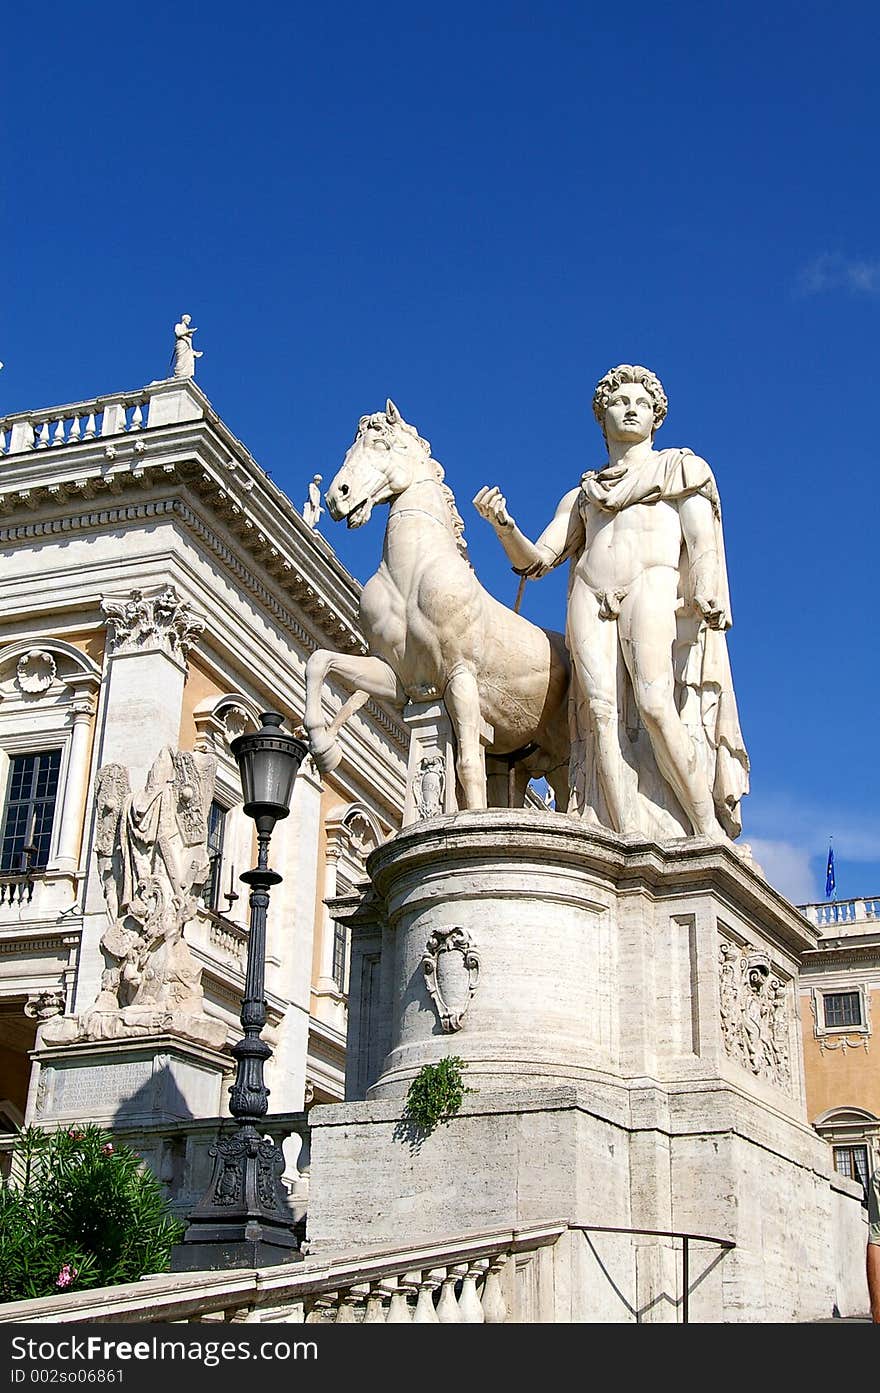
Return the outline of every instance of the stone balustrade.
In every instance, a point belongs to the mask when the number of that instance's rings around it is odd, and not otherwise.
[[[541,1263],[570,1231],[562,1222],[516,1231],[504,1230],[393,1252],[387,1250],[348,1257],[309,1255],[301,1262],[250,1271],[187,1273],[149,1277],[141,1282],[0,1305],[0,1322],[180,1322],[391,1323],[518,1323],[542,1318],[539,1307],[553,1285],[553,1271]]]
[[[211,948],[232,958],[238,966],[244,968],[248,937],[247,930],[241,925],[211,910],[204,912],[208,923],[208,938]]]
[[[0,455],[15,455],[92,441],[99,438],[141,431],[149,426],[150,396],[149,388],[137,392],[76,403],[65,406],[15,414],[0,419]]]
[[[849,926],[880,924],[880,897],[868,897],[818,902],[799,906],[800,910],[810,922],[823,929],[832,929]]]

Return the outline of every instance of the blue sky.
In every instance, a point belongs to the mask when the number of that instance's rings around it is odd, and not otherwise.
[[[795,899],[822,898],[828,837],[833,834],[840,896],[880,892],[880,818],[876,803],[876,443],[880,225],[877,171],[876,4],[626,5],[327,6],[319,20],[305,4],[159,4],[48,5],[4,17],[2,260],[0,413],[136,387],[168,372],[173,322],[187,310],[198,327],[198,380],[222,416],[298,504],[314,471],[331,478],[364,412],[380,409],[388,395],[431,442],[465,515],[472,559],[484,584],[512,604],[517,587],[493,535],[468,504],[481,483],[501,482],[524,530],[537,534],[560,496],[603,457],[589,402],[595,380],[617,361],[644,362],[662,376],[671,408],[657,445],[688,445],[711,461],[721,490],[735,624],[729,640],[741,719],[753,766],[744,830],[773,881]],[[320,524],[349,568],[364,580],[380,555],[381,514],[359,534]],[[525,611],[542,624],[563,627],[564,576],[528,587]]]

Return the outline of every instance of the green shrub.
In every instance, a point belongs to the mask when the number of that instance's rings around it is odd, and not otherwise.
[[[463,1084],[462,1072],[467,1066],[459,1056],[446,1056],[437,1063],[424,1065],[410,1085],[405,1104],[404,1115],[409,1123],[423,1136],[428,1136],[440,1123],[444,1123],[458,1113],[465,1094],[475,1091]]]
[[[0,1187],[0,1301],[10,1301],[133,1281],[144,1275],[167,1270],[172,1245],[181,1239],[184,1226],[172,1216],[159,1183],[136,1154],[94,1124],[84,1124],[53,1132],[34,1127],[21,1129],[14,1143],[12,1177]]]

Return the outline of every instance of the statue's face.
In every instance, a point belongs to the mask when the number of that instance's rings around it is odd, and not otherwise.
[[[612,394],[605,412],[604,421],[605,434],[608,440],[623,443],[636,443],[650,438],[654,428],[654,404],[647,389],[640,384],[624,383]]]

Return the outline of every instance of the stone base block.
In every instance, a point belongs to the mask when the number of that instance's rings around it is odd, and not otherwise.
[[[230,1070],[232,1062],[227,1055],[168,1035],[125,1040],[86,1042],[34,1050],[26,1122],[50,1127],[85,1119],[109,1127],[134,1128],[156,1123],[173,1124],[196,1118],[217,1116],[222,1110],[224,1074]]]
[[[347,1105],[312,1109],[312,1180],[308,1238],[311,1247],[440,1242],[472,1232],[550,1223],[569,1225],[568,1248],[578,1266],[567,1319],[609,1321],[681,1319],[712,1321],[811,1321],[864,1311],[864,1226],[857,1188],[832,1173],[830,1149],[807,1124],[798,1003],[798,972],[803,953],[815,947],[815,930],[734,848],[694,837],[659,843],[593,828],[576,818],[524,810],[491,809],[429,819],[388,839],[366,861],[372,887],[353,904]],[[401,1118],[407,1090],[421,1068],[460,1055],[471,1087],[459,1116],[420,1141]]]
[[[444,1240],[471,1232],[561,1222],[569,1224],[579,1277],[571,1285],[571,1309],[552,1318],[592,1322],[674,1322],[683,1319],[683,1235],[688,1235],[687,1319],[704,1322],[808,1322],[867,1310],[863,1278],[865,1237],[854,1186],[828,1174],[825,1146],[809,1129],[707,1080],[678,1094],[650,1086],[593,1096],[580,1087],[468,1095],[459,1115],[422,1140],[407,1127],[399,1101],[347,1104],[312,1108],[312,1195],[308,1224],[309,1252]]]

